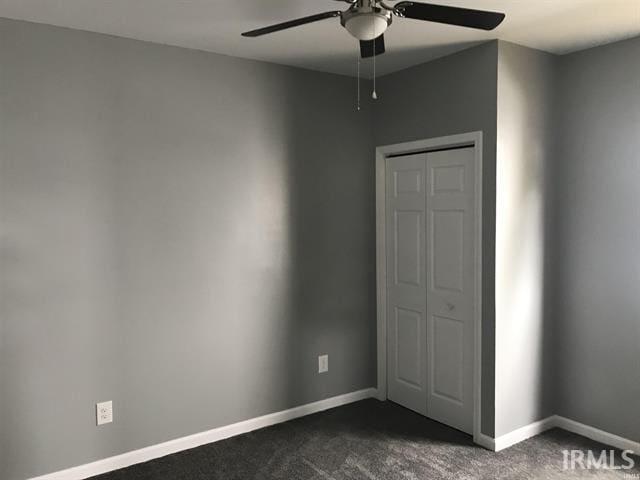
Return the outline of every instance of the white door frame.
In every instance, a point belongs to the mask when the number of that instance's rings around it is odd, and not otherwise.
[[[386,157],[461,147],[475,147],[475,203],[474,236],[475,254],[474,263],[476,267],[474,299],[474,339],[473,372],[474,383],[473,434],[474,442],[481,443],[481,384],[482,292],[482,135],[481,131],[473,132],[376,147],[376,254],[377,278],[377,399],[387,400],[387,299],[386,290],[387,284],[385,188],[386,184]]]

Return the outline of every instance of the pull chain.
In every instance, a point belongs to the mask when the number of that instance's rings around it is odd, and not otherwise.
[[[377,100],[376,83],[376,58],[375,45],[374,45],[373,66],[373,86],[372,99]]]
[[[372,41],[373,43],[373,84],[372,99],[377,100],[376,83],[376,53],[377,53],[376,49],[375,22],[372,22],[372,30],[374,38]]]
[[[360,111],[360,53],[361,52],[357,51],[357,80],[357,110]]]

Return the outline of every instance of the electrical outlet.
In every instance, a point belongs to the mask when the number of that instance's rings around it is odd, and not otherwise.
[[[113,408],[112,401],[108,401],[106,402],[96,403],[96,420],[98,426],[109,423],[113,422]]]
[[[321,373],[328,372],[329,367],[328,364],[328,355],[322,355],[318,357],[318,373]]]

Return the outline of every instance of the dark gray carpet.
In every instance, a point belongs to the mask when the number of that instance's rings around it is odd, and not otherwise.
[[[586,438],[556,429],[497,453],[491,452],[474,445],[469,436],[388,402],[366,400],[179,453],[100,476],[93,480],[245,480],[250,479],[341,480],[354,479],[377,480],[442,480],[461,480],[482,479],[493,480],[586,478],[640,480],[640,459],[636,458],[636,467],[632,470],[563,470],[563,450],[611,449]],[[618,452],[618,466],[623,463]]]

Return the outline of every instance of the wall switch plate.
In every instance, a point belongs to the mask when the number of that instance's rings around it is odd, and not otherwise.
[[[113,422],[113,408],[112,401],[108,401],[106,402],[96,403],[96,420],[98,426],[109,423]]]
[[[328,355],[322,355],[318,357],[318,373],[321,373],[328,372]]]

